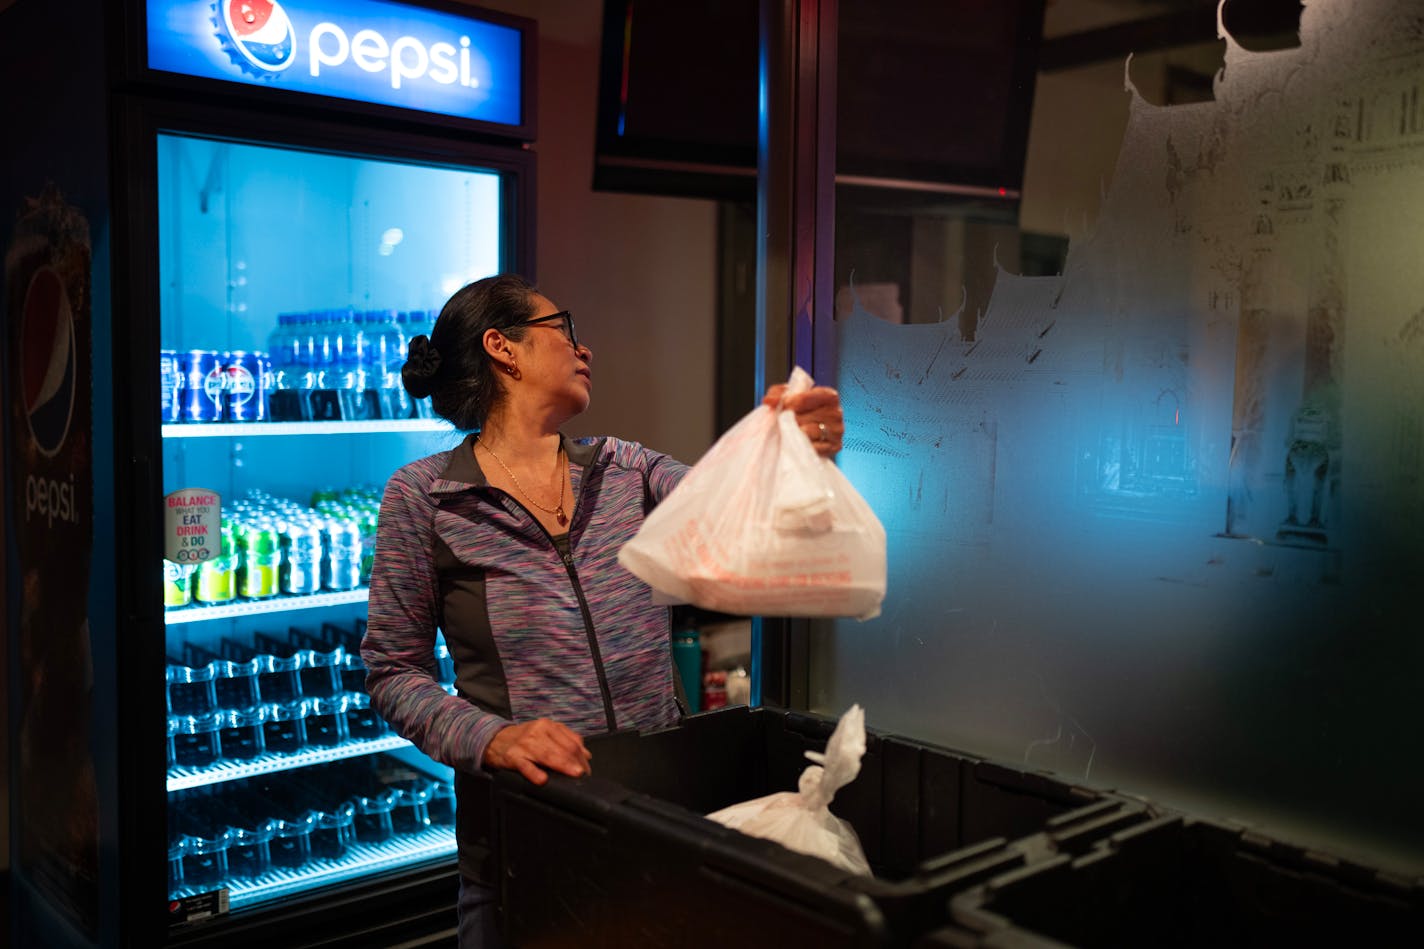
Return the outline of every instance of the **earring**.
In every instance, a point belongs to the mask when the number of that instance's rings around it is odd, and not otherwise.
[[[508,374],[516,380],[521,378],[521,375],[515,364],[512,362],[507,366],[505,367]]]

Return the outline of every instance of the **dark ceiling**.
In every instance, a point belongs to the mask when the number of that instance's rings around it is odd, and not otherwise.
[[[1122,7],[1129,18],[1108,26],[1043,39],[1038,67],[1043,71],[1063,70],[1109,61],[1120,61],[1130,54],[1167,50],[1217,41],[1218,0],[1123,0]],[[1298,46],[1297,30],[1302,7],[1300,0],[1228,0],[1221,14],[1228,31],[1238,44],[1259,51]],[[1073,0],[1056,0],[1066,4]]]

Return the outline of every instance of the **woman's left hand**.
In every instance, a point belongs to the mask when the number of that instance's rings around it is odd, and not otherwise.
[[[809,437],[818,454],[826,458],[831,458],[841,449],[845,428],[839,394],[835,389],[823,386],[815,386],[807,391],[787,397],[784,407],[794,412],[798,427]],[[779,405],[786,388],[786,384],[778,384],[771,387],[764,396],[763,404],[775,408]]]

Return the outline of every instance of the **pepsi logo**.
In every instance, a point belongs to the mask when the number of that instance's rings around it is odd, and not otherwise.
[[[247,403],[255,393],[257,388],[256,381],[251,371],[240,365],[228,365],[224,370],[226,378],[223,386],[232,400],[239,405]]]
[[[221,16],[214,18],[223,44],[238,65],[256,70],[259,74],[282,72],[294,62],[296,54],[294,29],[286,12],[276,0],[216,0],[216,5],[220,7]]]
[[[205,396],[216,404],[220,404],[227,382],[226,372],[223,366],[217,365],[209,371],[203,379],[202,386]]]
[[[76,394],[77,358],[73,316],[67,291],[59,275],[51,267],[40,267],[33,276],[26,292],[22,319],[20,351],[24,407],[31,437],[41,456],[54,457],[65,443],[72,420]]]

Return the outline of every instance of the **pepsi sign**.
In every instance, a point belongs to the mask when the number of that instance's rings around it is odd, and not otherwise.
[[[392,106],[510,126],[524,125],[521,81],[523,73],[523,33],[515,27],[386,0],[148,0],[146,25],[148,66],[154,70]]]

